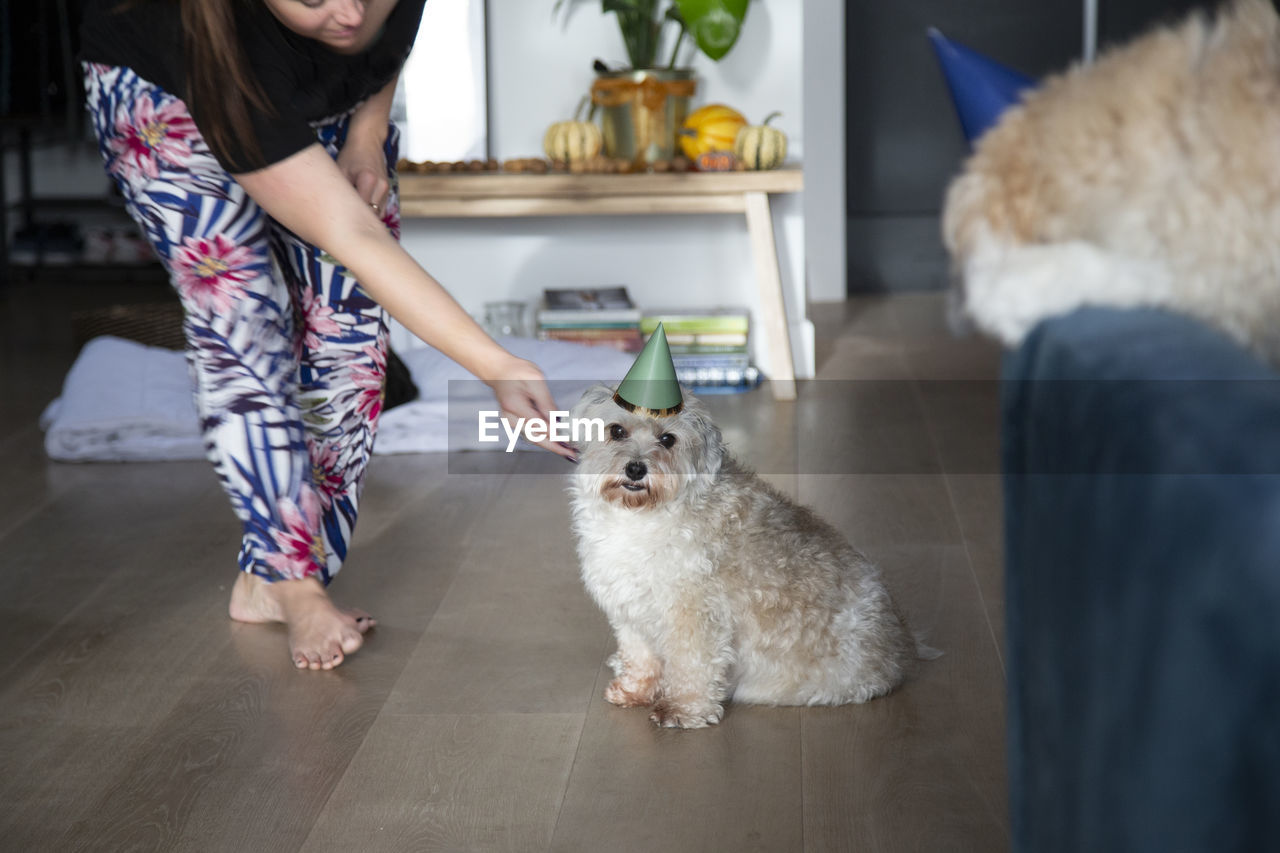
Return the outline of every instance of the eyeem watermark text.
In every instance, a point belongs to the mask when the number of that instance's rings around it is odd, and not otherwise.
[[[483,443],[496,443],[501,441],[499,426],[507,437],[506,452],[512,452],[521,436],[533,444],[549,439],[556,442],[603,441],[606,423],[601,418],[570,418],[568,411],[551,411],[549,421],[538,418],[518,418],[513,428],[510,419],[503,419],[497,410],[483,410],[478,413],[478,440]]]

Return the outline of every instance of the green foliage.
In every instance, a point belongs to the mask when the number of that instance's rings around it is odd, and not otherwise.
[[[691,34],[700,50],[712,60],[717,61],[727,54],[737,40],[747,10],[748,0],[601,0],[602,12],[616,16],[631,66],[634,70],[655,67],[661,42],[668,24],[675,24],[676,36],[667,67],[673,67],[681,44],[686,33]],[[557,0],[555,9],[574,4],[581,0]]]
[[[746,13],[748,0],[676,0],[681,15],[689,32],[693,35],[698,46],[710,59],[718,61],[727,53],[737,40]]]

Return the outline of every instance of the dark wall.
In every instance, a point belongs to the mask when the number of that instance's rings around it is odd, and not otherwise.
[[[849,293],[941,288],[946,282],[946,259],[938,234],[938,213],[947,184],[968,152],[942,76],[925,33],[936,26],[944,35],[1033,78],[1061,70],[1081,56],[1083,36],[1083,3],[1079,0],[899,0],[893,3],[851,0],[846,5],[846,123]],[[1199,3],[1189,0],[1099,0],[1099,46],[1125,40],[1157,20],[1173,18]]]
[[[65,128],[73,139],[83,123],[81,70],[76,59],[79,43],[78,30],[83,0],[66,0],[56,3],[51,0],[0,0],[0,122],[18,121],[29,127]]]

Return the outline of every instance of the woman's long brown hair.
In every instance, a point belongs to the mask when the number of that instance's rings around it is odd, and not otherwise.
[[[237,171],[248,171],[265,166],[261,146],[249,118],[250,106],[265,112],[273,110],[262,89],[253,76],[237,30],[236,6],[262,0],[180,0],[186,64],[188,106],[193,115],[198,115],[201,132],[214,149],[219,152],[240,151],[249,161],[229,164]]]

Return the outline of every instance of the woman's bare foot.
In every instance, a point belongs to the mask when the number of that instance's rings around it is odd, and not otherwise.
[[[355,609],[340,609],[333,604],[322,584],[314,578],[268,582],[257,576],[242,571],[233,588],[229,610],[232,620],[254,623],[280,622],[287,625],[291,655],[298,669],[329,670],[342,663],[346,655],[353,653],[363,645],[363,635],[377,623],[368,613]]]

